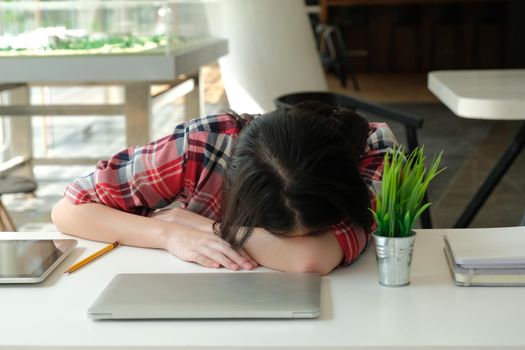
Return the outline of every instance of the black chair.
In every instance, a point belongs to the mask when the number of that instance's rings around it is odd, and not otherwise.
[[[0,231],[16,231],[16,227],[4,205],[1,200],[1,196],[5,194],[14,194],[18,193],[27,194],[34,194],[37,188],[37,184],[33,180],[20,177],[10,176],[0,176]]]
[[[364,101],[348,96],[336,93],[326,92],[303,92],[299,93],[294,93],[281,96],[274,100],[277,108],[289,107],[301,102],[311,100],[321,102],[335,106],[349,108],[392,121],[402,124],[405,128],[406,133],[408,150],[411,151],[418,147],[418,141],[417,130],[423,126],[423,119],[416,117],[394,109],[377,104]],[[421,224],[423,228],[432,228],[430,211],[428,208],[421,216]],[[426,193],[423,200],[428,201]]]
[[[342,87],[347,87],[347,74],[350,73],[352,80],[354,89],[359,92],[359,86],[353,65],[351,63],[339,28],[333,25],[319,24],[316,28],[316,34],[318,43],[318,47],[321,61],[324,67],[328,69],[332,69],[339,79]]]

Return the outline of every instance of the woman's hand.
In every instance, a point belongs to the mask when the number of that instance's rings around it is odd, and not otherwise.
[[[189,228],[188,230],[180,232],[169,233],[166,237],[165,249],[172,254],[185,261],[194,262],[206,267],[213,268],[218,268],[222,266],[235,271],[241,268],[248,269],[252,269],[257,265],[253,265],[250,260],[243,256],[218,236],[204,232]]]
[[[165,235],[165,249],[182,260],[187,261],[195,262],[206,267],[215,268],[223,266],[231,270],[248,269],[252,269],[258,266],[257,262],[250,257],[242,248],[238,252],[230,246],[231,245],[213,233],[213,220],[207,218],[184,209],[180,208],[173,208],[175,209],[162,210],[151,215],[151,218],[176,223],[185,227],[184,231],[171,232]]]

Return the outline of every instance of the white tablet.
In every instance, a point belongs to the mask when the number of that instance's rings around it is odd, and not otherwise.
[[[56,240],[46,239],[40,240],[0,240],[0,283],[37,283],[43,281],[66,257],[77,245],[77,241],[73,239],[58,239]]]

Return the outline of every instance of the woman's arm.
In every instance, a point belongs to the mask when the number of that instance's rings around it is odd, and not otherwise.
[[[343,260],[343,251],[337,239],[332,231],[328,231],[314,235],[279,238],[261,229],[255,229],[252,235],[247,241],[243,247],[252,258],[261,265],[277,270],[295,272],[318,272],[322,274],[327,274],[335,268]],[[198,230],[202,230],[209,233],[213,233],[212,226],[213,221],[200,215],[181,208],[177,208],[159,212],[153,215],[156,219],[176,222]]]
[[[117,242],[121,244],[141,247],[165,249],[174,255],[185,261],[192,261],[207,267],[216,268],[222,266],[237,271],[240,267],[250,269],[254,267],[247,258],[243,257],[226,242],[218,236],[174,222],[170,222],[136,215],[125,212],[97,203],[92,203],[77,205],[72,204],[69,200],[64,198],[55,205],[52,212],[52,220],[60,231],[87,239],[108,242]]]
[[[343,258],[343,251],[334,234],[330,230],[314,235],[279,238],[262,229],[255,229],[252,235],[247,241],[244,246],[245,250],[260,264],[277,270],[295,272],[318,272],[324,275],[329,273],[340,264]]]

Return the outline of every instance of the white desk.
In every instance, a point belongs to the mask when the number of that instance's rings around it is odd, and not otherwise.
[[[525,69],[515,69],[513,70],[463,70],[430,72],[428,76],[428,88],[449,108],[459,117],[479,119],[502,120],[525,120]],[[485,181],[466,208],[457,221],[454,227],[467,227],[481,208],[499,182],[521,151],[525,143],[525,123],[523,123],[506,150],[502,155]]]
[[[54,56],[26,56],[0,57],[0,92],[3,85],[9,87],[21,84],[19,89],[12,89],[9,106],[0,106],[0,116],[60,115],[69,117],[91,115],[119,116],[124,115],[126,122],[126,141],[128,146],[141,145],[151,142],[151,85],[168,84],[173,86],[183,82],[189,82],[187,89],[192,90],[185,97],[185,113],[187,117],[196,117],[202,114],[204,102],[202,78],[200,72],[202,66],[216,60],[228,52],[228,42],[223,39],[209,38],[176,46],[170,53],[160,50],[145,53]],[[124,104],[76,105],[29,105],[30,100],[28,86],[52,86],[103,85],[122,85],[124,89]],[[13,118],[15,132],[13,139],[15,143],[16,153],[32,161],[32,135],[30,131],[31,123],[27,118]],[[95,164],[98,159],[84,159],[82,163]],[[64,164],[54,158],[53,163]],[[44,159],[36,162],[49,164]]]
[[[185,263],[160,250],[121,247],[71,275],[64,275],[63,271],[76,260],[100,248],[103,244],[80,240],[79,247],[43,284],[30,286],[13,285],[0,287],[0,349],[11,349],[18,346],[28,349],[48,347],[53,349],[72,348],[124,349],[133,345],[135,349],[216,348],[231,349],[276,348],[341,349],[345,348],[364,349],[410,348],[425,349],[444,347],[455,349],[471,347],[477,349],[482,346],[486,349],[525,348],[525,288],[469,287],[457,287],[452,284],[443,253],[441,237],[445,230],[418,230],[410,287],[388,288],[378,285],[374,251],[370,249],[354,266],[338,270],[322,279],[322,310],[320,319],[304,320],[105,321],[96,322],[87,318],[86,310],[115,274],[123,272],[206,272],[213,271],[191,264]],[[20,237],[60,237],[60,234],[38,234],[9,233],[0,235],[0,239]]]
[[[498,120],[525,120],[525,69],[510,69],[508,70],[459,70],[430,72],[428,76],[428,88],[449,108],[458,116],[468,118]]]

